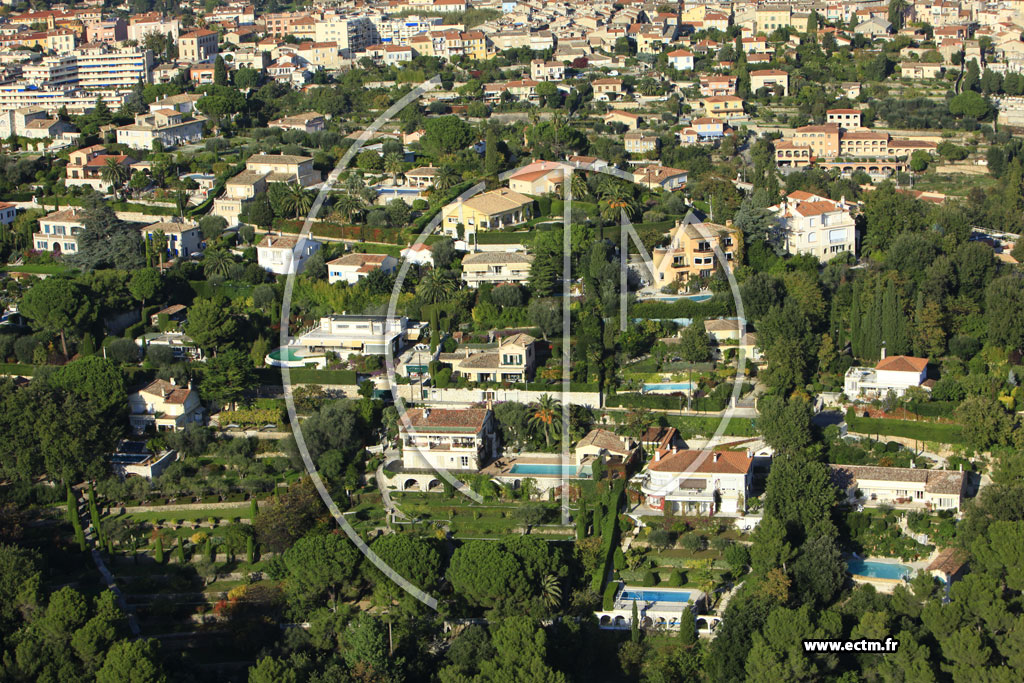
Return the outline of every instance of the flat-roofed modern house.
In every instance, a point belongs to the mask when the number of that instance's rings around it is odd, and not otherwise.
[[[406,412],[407,420],[399,420],[399,433],[403,456],[403,466],[408,469],[426,468],[475,471],[497,457],[498,441],[492,412],[488,409],[478,408],[463,409],[413,408]]]
[[[525,252],[479,252],[464,256],[462,263],[462,279],[471,288],[478,288],[482,283],[503,284],[522,284],[527,282],[534,256]]]
[[[849,501],[863,504],[867,506],[892,505],[934,509],[950,509],[957,510],[961,508],[966,485],[966,478],[963,471],[949,470],[932,470],[920,468],[908,468],[831,464],[830,467],[834,483],[845,492]]]
[[[699,450],[682,450],[674,448],[658,448],[648,466],[641,490],[651,508],[664,511],[668,508],[674,513],[707,515],[713,513],[738,514],[744,511],[752,482],[753,458],[751,451],[715,450],[705,455]]]
[[[343,356],[352,353],[367,355],[379,355],[384,354],[389,345],[393,353],[398,353],[407,341],[414,341],[418,338],[422,324],[413,324],[405,317],[396,317],[365,315],[333,315],[320,318],[318,326],[297,338],[295,344],[311,352],[333,351]]]

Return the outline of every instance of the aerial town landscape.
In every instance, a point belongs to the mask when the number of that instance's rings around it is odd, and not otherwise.
[[[877,0],[688,2],[491,0],[285,2],[35,1],[0,5],[0,324],[0,683],[355,682],[519,683],[672,682],[1009,683],[1024,677],[1024,239],[1024,1]]]

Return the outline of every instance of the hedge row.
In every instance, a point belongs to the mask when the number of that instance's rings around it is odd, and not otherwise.
[[[306,368],[293,368],[289,371],[292,384],[357,385],[357,372],[350,370],[322,370]],[[278,386],[282,384],[281,370],[277,368],[264,368],[257,371],[261,384],[272,386]]]
[[[322,237],[334,239],[357,240],[388,244],[400,244],[401,231],[397,228],[372,228],[365,225],[347,225],[326,221],[315,221],[311,227],[311,234],[315,237]],[[300,234],[305,221],[277,218],[273,224],[273,229],[292,234]]]
[[[631,315],[638,318],[655,319],[674,319],[678,318],[697,319],[706,319],[730,316],[735,314],[735,305],[730,294],[718,294],[711,299],[700,302],[682,298],[674,302],[661,302],[651,301],[643,302],[633,305],[631,309]]]
[[[602,519],[602,527],[599,534],[602,539],[601,560],[598,564],[591,579],[591,586],[595,593],[602,594],[605,579],[614,560],[614,551],[619,545],[619,537],[618,514],[621,506],[624,489],[624,481],[620,479],[612,481],[609,495],[609,504],[606,512]],[[594,533],[598,533],[598,529],[594,529]]]
[[[855,417],[850,410],[846,417],[846,422],[850,431],[869,435],[892,436],[949,444],[959,444],[964,443],[961,427],[955,424],[943,423],[933,423],[874,418]]]
[[[656,394],[620,393],[607,398],[606,403],[607,407],[638,407],[667,410],[679,410],[681,403],[686,400],[679,396]],[[694,399],[691,405],[692,410],[707,412],[723,411],[728,405],[728,399],[731,395],[731,385],[730,390],[724,398],[714,395]],[[741,394],[749,392],[752,387],[749,383],[744,383]]]

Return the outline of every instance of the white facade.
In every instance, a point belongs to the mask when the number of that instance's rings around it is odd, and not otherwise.
[[[352,353],[367,355],[382,355],[390,347],[393,353],[399,352],[406,341],[418,337],[419,326],[412,327],[409,320],[404,317],[390,318],[386,316],[356,315],[334,315],[321,318],[318,326],[296,339],[293,344],[312,352],[333,351],[343,356]]]
[[[771,208],[777,217],[780,238],[785,251],[790,254],[810,254],[822,261],[828,261],[837,254],[848,252],[856,254],[856,227],[852,212],[853,206],[842,200],[838,202],[802,191],[790,193],[784,202]]]
[[[405,420],[399,420],[399,433],[403,456],[403,467],[411,469],[477,470],[497,456],[497,438],[494,427],[493,415],[490,410],[480,408],[459,410],[431,408],[416,408],[407,411],[408,425]]]
[[[641,488],[649,506],[664,511],[668,505],[674,513],[707,514],[713,513],[738,514],[744,512],[752,479],[753,454],[748,451],[715,451],[705,455],[700,451],[666,447],[655,450],[654,459],[649,463]]]
[[[344,281],[353,286],[374,271],[379,269],[386,273],[393,273],[397,266],[397,259],[387,254],[348,254],[327,263],[328,275],[328,282],[332,284]]]
[[[309,257],[321,248],[321,243],[313,239],[307,238],[300,241],[299,236],[287,235],[277,235],[267,234],[257,246],[258,264],[266,270],[279,275],[286,275],[293,272],[297,274],[302,272]]]
[[[903,395],[909,387],[922,386],[926,379],[928,359],[905,356],[896,356],[885,358],[883,349],[883,358],[874,368],[852,367],[847,370],[844,379],[844,393],[852,399],[884,397],[891,390],[898,397]]]

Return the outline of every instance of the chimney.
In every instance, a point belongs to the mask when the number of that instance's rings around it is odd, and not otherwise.
[[[719,459],[721,454],[719,452],[715,452],[714,454],[713,452],[713,462],[717,463]]]
[[[423,417],[425,418],[429,418],[430,414],[430,408],[426,406],[423,410]]]
[[[885,360],[886,358],[886,343],[884,340],[881,345],[880,356],[880,360]]]
[[[659,463],[662,458],[662,454],[661,449],[656,449],[654,455],[654,461]]]
[[[174,377],[172,375],[169,380],[169,381],[172,386],[175,385],[176,385],[176,381]]]
[[[733,223],[733,222],[731,219],[727,219],[725,222],[726,227],[732,227]]]

